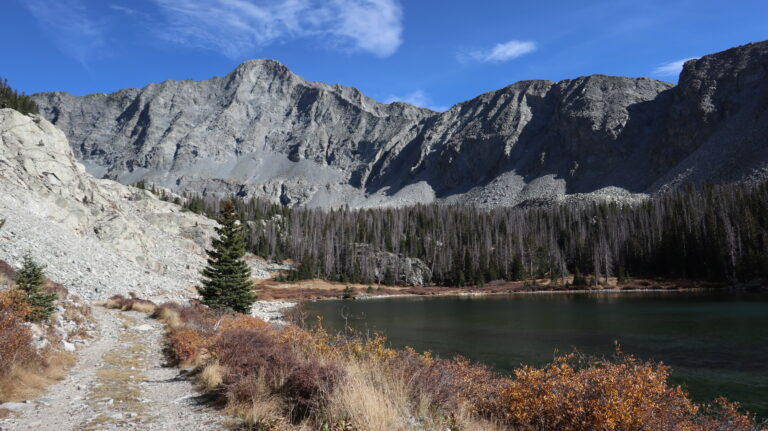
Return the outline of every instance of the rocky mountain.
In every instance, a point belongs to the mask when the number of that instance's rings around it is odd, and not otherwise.
[[[131,183],[141,179],[182,192],[263,197],[288,205],[364,207],[432,202],[467,202],[490,206],[580,198],[635,199],[677,184],[729,181],[766,173],[768,158],[768,41],[742,46],[687,62],[677,85],[645,78],[627,78],[596,75],[561,81],[523,81],[480,96],[439,113],[401,103],[381,104],[352,88],[305,81],[274,60],[247,61],[225,77],[201,81],[168,81],[138,89],[77,97],[64,93],[45,93],[34,95],[43,115],[68,135],[75,154],[93,174]]]
[[[75,158],[64,134],[50,123],[36,115],[27,116],[10,109],[0,109],[0,219],[6,219],[0,231],[0,259],[17,267],[26,253],[45,266],[48,277],[65,285],[74,293],[87,299],[104,299],[114,294],[136,293],[141,296],[159,298],[179,298],[195,295],[192,285],[198,281],[200,268],[204,265],[204,247],[210,239],[214,222],[202,216],[182,211],[179,206],[159,200],[152,193],[109,180],[93,178]]]

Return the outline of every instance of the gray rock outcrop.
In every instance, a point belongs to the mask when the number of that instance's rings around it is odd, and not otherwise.
[[[352,88],[305,81],[274,60],[247,61],[225,77],[201,81],[167,81],[138,89],[77,97],[64,93],[42,93],[34,96],[44,116],[67,133],[75,153],[91,173],[129,183],[142,179],[182,192],[263,197],[287,205],[368,207],[433,202],[466,202],[489,206],[565,200],[569,197],[630,200],[679,184],[728,181],[764,174],[768,160],[768,41],[742,46],[687,62],[677,85],[645,78],[627,78],[596,75],[561,81],[524,81],[479,96],[439,113],[401,103],[381,104]]]
[[[73,292],[86,299],[104,299],[114,294],[126,294],[132,291],[145,298],[179,298],[195,296],[193,285],[199,277],[198,271],[204,264],[204,247],[210,240],[215,222],[195,214],[181,211],[179,206],[160,200],[149,192],[110,181],[93,178],[75,158],[64,134],[50,123],[38,116],[26,116],[10,109],[1,109],[0,114],[0,219],[7,220],[0,230],[0,259],[18,267],[23,256],[28,253],[37,261],[46,265],[49,278],[65,285]]]
[[[370,273],[375,280],[380,283],[386,281],[387,273],[390,272],[394,282],[401,285],[422,286],[430,282],[432,277],[432,270],[421,259],[409,257],[402,254],[397,254],[373,249],[369,244],[355,244],[355,250],[362,265],[366,266],[366,272]]]

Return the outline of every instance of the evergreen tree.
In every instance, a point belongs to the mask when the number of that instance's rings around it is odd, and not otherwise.
[[[14,109],[23,114],[36,114],[39,112],[38,107],[34,101],[28,96],[15,90],[8,85],[7,79],[0,79],[0,109],[7,108]]]
[[[243,258],[246,244],[244,230],[238,219],[238,215],[232,202],[223,203],[218,220],[220,226],[215,229],[219,237],[212,242],[212,249],[207,250],[208,258],[208,266],[202,271],[203,279],[198,291],[202,297],[202,303],[212,308],[227,309],[243,313],[249,313],[253,302],[258,298],[253,292],[253,286],[250,280],[250,269]]]
[[[55,306],[56,294],[48,294],[43,291],[44,276],[43,273],[44,266],[38,264],[28,255],[23,258],[22,268],[18,271],[16,282],[17,286],[24,294],[24,299],[30,307],[32,311],[27,315],[27,320],[32,321],[39,321],[47,319],[55,310]]]
[[[395,286],[397,282],[395,274],[391,267],[388,266],[386,270],[385,271],[383,283],[384,284],[388,286]]]
[[[512,280],[517,281],[521,281],[525,280],[526,276],[525,269],[521,259],[519,257],[513,261]]]
[[[578,267],[576,267],[573,282],[572,284],[575,286],[585,286],[588,284],[588,280],[586,278],[581,272]]]

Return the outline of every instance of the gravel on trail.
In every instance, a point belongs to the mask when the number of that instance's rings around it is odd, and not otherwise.
[[[64,380],[50,387],[47,393],[40,398],[22,403],[0,404],[0,409],[11,410],[9,417],[0,420],[0,431],[23,430],[101,430],[128,429],[155,430],[214,430],[227,429],[229,419],[202,401],[200,395],[179,369],[167,366],[163,352],[164,340],[164,328],[161,323],[136,312],[122,312],[94,307],[94,314],[100,329],[99,338],[87,347],[78,351],[78,361]]]

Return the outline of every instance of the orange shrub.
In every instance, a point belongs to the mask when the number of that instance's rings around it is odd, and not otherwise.
[[[211,342],[209,338],[204,336],[196,330],[184,328],[172,330],[169,334],[169,345],[179,364],[190,364],[196,362],[204,351],[208,348]]]
[[[23,323],[26,316],[30,311],[30,307],[25,303],[23,293],[13,289],[0,292],[0,403],[13,391],[13,384],[14,374],[19,367],[39,364],[42,359],[32,344],[32,334],[28,326]]]
[[[243,315],[229,315],[221,318],[217,323],[218,325],[217,330],[220,332],[224,332],[230,330],[241,329],[246,330],[267,331],[271,331],[272,325],[264,321],[264,320],[249,316]]]
[[[498,398],[488,405],[476,405],[480,413],[494,417],[514,427],[539,430],[583,431],[591,430],[652,431],[664,431],[675,430],[684,431],[720,429],[727,430],[749,430],[753,422],[747,418],[744,422],[733,421],[729,427],[720,427],[723,423],[715,417],[699,415],[699,408],[688,398],[687,394],[681,387],[668,385],[669,368],[663,364],[640,361],[631,356],[622,356],[616,361],[598,360],[582,361],[574,353],[557,358],[550,364],[542,368],[522,367],[514,372],[516,379],[510,381],[500,393]],[[704,418],[710,425],[701,427]],[[730,414],[729,421],[739,415]]]

